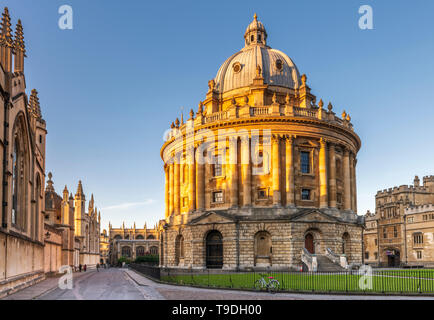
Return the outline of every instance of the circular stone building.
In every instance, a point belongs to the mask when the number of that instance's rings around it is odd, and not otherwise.
[[[347,263],[360,263],[362,259],[362,219],[356,213],[356,155],[362,143],[354,131],[348,114],[335,115],[331,103],[326,108],[321,100],[317,103],[307,84],[305,75],[301,76],[293,61],[284,53],[268,46],[266,27],[255,16],[244,35],[245,47],[227,59],[218,70],[216,78],[208,82],[209,89],[197,112],[191,111],[187,121],[177,119],[172,125],[161,151],[165,172],[165,219],[160,222],[161,237],[160,264],[165,267],[242,269],[267,266],[278,269],[300,268],[303,264],[312,270],[322,270]]]

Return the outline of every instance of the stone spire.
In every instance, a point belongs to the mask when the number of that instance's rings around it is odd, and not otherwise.
[[[98,212],[98,222],[100,225],[101,221],[101,214],[99,210]]]
[[[47,184],[46,191],[53,192],[55,191],[53,185],[52,177],[52,173],[50,171],[48,174],[48,179]]]
[[[66,185],[65,186],[65,187],[63,191],[63,200],[66,201],[68,200],[69,192]]]
[[[26,56],[26,54],[23,29],[21,22],[21,20],[18,20],[18,22],[16,26],[15,36],[14,47],[14,53],[15,57],[14,62],[14,72],[24,72],[24,59]]]
[[[84,200],[85,198],[84,194],[81,179],[78,184],[77,191],[75,197],[75,198],[82,199]]]
[[[34,88],[31,92],[31,94],[29,100],[29,110],[32,115],[38,120],[42,122],[44,122],[42,118],[42,116],[39,99],[38,95],[38,91],[35,89]]]
[[[6,6],[2,15],[2,19],[0,25],[0,62],[5,72],[12,72],[12,53],[13,45],[12,32],[9,12]]]

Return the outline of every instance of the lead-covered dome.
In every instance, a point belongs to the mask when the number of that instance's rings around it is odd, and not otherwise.
[[[218,92],[223,93],[239,88],[246,87],[252,85],[254,77],[263,76],[265,84],[284,87],[293,89],[298,88],[301,82],[299,73],[297,67],[289,57],[284,53],[278,50],[270,48],[266,43],[267,35],[264,25],[260,22],[255,14],[254,19],[247,28],[244,36],[245,42],[245,47],[240,51],[234,54],[223,63],[219,70],[215,79],[215,88]]]

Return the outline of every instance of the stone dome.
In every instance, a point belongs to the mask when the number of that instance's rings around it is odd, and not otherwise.
[[[236,89],[252,85],[254,77],[263,76],[265,84],[293,89],[298,88],[301,83],[299,71],[293,61],[284,53],[278,50],[270,48],[266,43],[267,35],[264,25],[258,20],[255,13],[254,19],[247,28],[244,36],[245,40],[245,47],[240,51],[228,58],[219,69],[215,81],[215,90],[221,93],[224,93]]]

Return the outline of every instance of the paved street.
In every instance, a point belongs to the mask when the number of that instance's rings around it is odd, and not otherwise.
[[[63,290],[57,287],[58,278],[50,278],[32,287],[23,290],[6,298],[7,300],[26,299],[49,300],[160,300],[168,299],[175,300],[285,300],[333,300],[340,299],[349,300],[356,299],[371,300],[422,299],[426,299],[433,300],[433,297],[413,297],[334,295],[291,294],[289,293],[273,294],[231,290],[205,289],[162,284],[154,282],[131,270],[112,268],[110,269],[101,269],[100,272],[92,271],[74,274],[74,285],[72,290]]]

